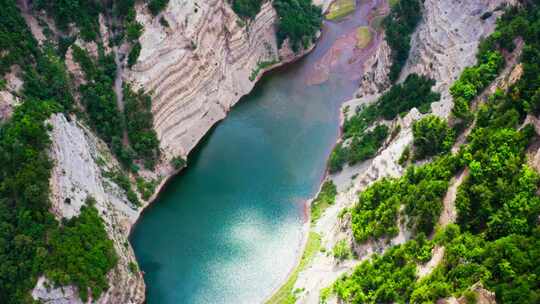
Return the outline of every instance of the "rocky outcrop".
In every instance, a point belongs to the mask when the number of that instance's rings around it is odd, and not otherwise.
[[[364,64],[365,73],[362,77],[360,85],[356,95],[357,98],[367,98],[369,99],[390,87],[390,81],[388,77],[388,74],[390,70],[391,62],[391,50],[385,39],[379,45],[376,52]]]
[[[494,30],[496,18],[503,13],[498,8],[505,4],[512,4],[516,1],[500,0],[476,0],[472,1],[460,0],[448,0],[444,1],[426,0],[424,6],[423,20],[412,38],[409,58],[401,75],[401,81],[409,74],[414,73],[425,75],[437,81],[434,90],[441,93],[441,101],[432,104],[432,109],[435,114],[445,117],[449,116],[452,105],[452,101],[448,90],[451,85],[459,76],[465,67],[476,64],[476,51],[482,38],[486,37]],[[487,12],[493,12],[491,16],[484,20],[481,16]]]
[[[118,165],[108,150],[105,144],[94,136],[92,132],[74,119],[70,121],[62,114],[54,114],[49,121],[53,128],[51,132],[52,145],[50,155],[54,162],[54,166],[50,180],[52,211],[58,219],[65,218],[70,218],[79,214],[80,209],[88,196],[92,196],[96,201],[96,207],[104,220],[107,233],[113,242],[119,258],[118,264],[109,274],[109,282],[110,288],[98,299],[89,299],[89,303],[143,303],[145,287],[141,272],[131,270],[130,263],[136,263],[133,251],[128,242],[128,238],[131,227],[138,217],[140,211],[136,206],[132,206],[127,199],[124,191],[103,174],[116,170]],[[77,288],[72,286],[54,287],[45,277],[41,277],[32,293],[33,297],[46,303],[81,303]]]
[[[0,89],[0,122],[1,122],[10,118],[13,112],[14,108],[20,101],[18,96],[18,92],[21,88],[23,83],[21,79],[18,76],[20,69],[18,66],[13,66],[10,71],[3,78],[0,78],[0,82],[4,81],[5,84]]]
[[[144,32],[139,40],[142,48],[138,62],[126,78],[153,94],[154,125],[161,142],[161,146],[166,159],[178,155],[186,156],[213,125],[224,117],[233,105],[253,88],[255,81],[250,80],[251,74],[258,69],[258,63],[275,61],[281,59],[281,64],[297,57],[292,52],[284,50],[278,51],[275,33],[276,12],[269,1],[263,4],[261,11],[252,21],[241,21],[224,0],[213,0],[200,2],[172,1],[160,17],[166,19],[170,27],[163,27],[157,18],[153,18],[141,5],[137,9],[137,20],[144,25]]]
[[[484,288],[481,283],[476,283],[467,290],[473,294],[475,299],[474,303],[479,304],[497,304],[495,293]],[[437,304],[467,304],[471,302],[466,296],[462,296],[458,298],[452,297],[448,298],[437,301]]]

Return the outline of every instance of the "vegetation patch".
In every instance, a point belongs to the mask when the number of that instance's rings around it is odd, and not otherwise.
[[[384,24],[386,39],[391,49],[392,64],[389,75],[390,81],[395,81],[397,80],[409,54],[411,36],[416,28],[422,17],[423,6],[421,0],[400,0],[396,3],[392,3],[390,14],[384,19]]]
[[[332,250],[333,257],[341,261],[347,259],[351,258],[353,255],[351,248],[347,240],[339,240],[335,245]]]
[[[398,222],[398,213],[400,206],[404,205],[404,212],[407,216],[407,228],[416,233],[422,233],[429,235],[433,230],[443,208],[442,199],[448,187],[448,182],[460,167],[459,156],[444,156],[431,163],[418,167],[410,167],[401,179],[383,179],[375,183],[359,194],[359,202],[352,211],[352,230],[356,241],[364,242],[370,239],[378,239],[382,237],[390,238],[395,236],[399,233]]]
[[[413,143],[414,147],[414,155],[415,159],[422,159],[426,157],[432,156],[449,152],[453,145],[455,140],[455,134],[454,130],[450,128],[445,120],[435,115],[429,115],[416,122],[413,125],[413,133],[414,139]]]
[[[333,1],[329,8],[328,12],[326,15],[326,19],[335,21],[343,18],[355,11],[356,7],[356,1],[354,0],[337,0]]]
[[[296,297],[293,292],[294,284],[295,284],[299,274],[308,264],[317,252],[318,252],[321,245],[321,236],[314,232],[310,232],[308,238],[307,243],[300,261],[296,268],[292,271],[287,280],[280,288],[265,304],[294,304],[296,301]]]
[[[148,3],[148,8],[152,14],[152,15],[156,16],[157,15],[167,7],[169,0],[150,0]]]
[[[379,119],[393,119],[399,114],[405,113],[414,107],[421,107],[432,103],[440,99],[440,94],[430,91],[435,81],[424,76],[420,76],[416,74],[410,74],[402,84],[394,85],[390,90],[385,93],[372,105],[357,108],[357,112],[343,123],[343,139],[351,141],[349,146],[344,146],[343,143],[338,143],[331,154],[329,162],[329,172],[334,173],[340,171],[345,163],[353,164],[370,158],[374,156],[388,135],[389,131],[385,125],[380,125],[369,131],[366,130]]]
[[[277,38],[279,48],[286,39],[289,39],[290,45],[293,51],[298,51],[301,47],[306,48],[312,44],[322,24],[322,13],[321,8],[312,4],[311,0],[274,0],[273,5],[276,10],[279,17],[278,24]]]
[[[314,223],[318,220],[324,211],[329,207],[334,204],[337,193],[336,187],[334,183],[330,180],[323,182],[321,190],[318,195],[316,199],[312,202],[310,207],[311,211],[311,222]]]
[[[118,258],[112,242],[108,237],[102,220],[94,206],[95,201],[89,197],[86,202],[86,206],[81,207],[80,215],[64,222],[62,226],[58,229],[51,233],[49,243],[50,248],[47,259],[47,269],[46,274],[48,278],[61,285],[75,284],[78,288],[82,300],[86,301],[90,294],[95,300],[109,287],[107,274],[117,263]]]
[[[44,9],[54,20],[56,25],[60,30],[65,31],[69,29],[69,25],[72,23],[76,24],[80,30],[80,34],[83,39],[87,41],[96,40],[99,36],[99,23],[98,16],[105,11],[105,7],[102,2],[96,1],[58,1],[38,0],[34,2],[36,10]]]
[[[351,275],[346,275],[337,280],[331,287],[330,291],[335,293],[339,298],[347,303],[408,303],[407,299],[413,291],[416,278],[416,263],[428,261],[431,257],[432,243],[424,238],[407,242],[403,245],[394,246],[382,255],[375,254],[372,258],[363,262],[357,267]],[[325,303],[329,293],[322,293],[321,302]]]
[[[359,49],[363,49],[367,47],[370,43],[372,39],[372,35],[369,28],[370,27],[364,26],[357,28],[357,46]]]
[[[320,7],[313,5],[311,0],[274,0],[272,2],[278,16],[278,28],[277,33],[278,47],[281,47],[283,42],[288,38],[291,47],[295,52],[303,48],[307,48],[312,44],[314,39],[322,24],[322,12]],[[260,11],[263,1],[261,0],[229,0],[232,10],[243,20],[239,23],[242,27],[246,19],[253,19]],[[252,82],[259,73],[254,71],[250,77]],[[338,0],[341,1],[352,1],[354,4],[354,0]]]
[[[131,146],[135,154],[134,158],[143,160],[145,168],[153,169],[155,166],[160,154],[158,137],[153,127],[152,100],[150,95],[146,94],[142,89],[137,92],[133,91],[130,85],[124,85],[123,92],[125,106],[124,112],[128,137]]]
[[[266,61],[262,61],[257,63],[257,65],[252,71],[249,77],[250,82],[251,81],[254,81],[257,77],[259,75],[260,71],[272,66],[273,65],[279,63],[279,60],[273,59],[275,60]]]
[[[250,19],[254,18],[260,11],[262,4],[262,0],[232,0],[231,2],[233,11],[241,18]]]

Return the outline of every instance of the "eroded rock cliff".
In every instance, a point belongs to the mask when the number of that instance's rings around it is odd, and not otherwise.
[[[258,69],[260,63],[276,62],[284,63],[297,57],[285,48],[278,50],[275,32],[276,13],[270,2],[266,2],[257,16],[251,21],[241,21],[224,0],[213,0],[195,3],[190,1],[172,1],[162,15],[170,26],[165,28],[142,7],[138,7],[137,20],[143,24],[145,29],[140,41],[142,48],[138,62],[129,74],[127,78],[147,90],[153,92],[153,108],[155,128],[161,141],[161,147],[167,158],[177,155],[186,156],[213,125],[225,117],[230,108],[244,95],[250,91],[263,71]]]

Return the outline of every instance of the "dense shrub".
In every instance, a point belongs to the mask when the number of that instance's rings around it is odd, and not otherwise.
[[[124,96],[125,109],[124,110],[128,136],[130,144],[134,151],[136,159],[142,159],[145,163],[145,167],[153,169],[159,155],[159,141],[156,133],[153,127],[153,116],[151,106],[152,101],[150,95],[146,94],[141,90],[134,93],[129,85],[125,85],[123,90]]]
[[[417,241],[413,240],[402,245],[394,246],[382,255],[375,254],[371,259],[363,262],[354,270],[352,274],[343,276],[334,283],[331,290],[336,293],[338,297],[348,303],[406,303],[413,290],[416,277],[416,263],[427,260],[429,260],[432,243],[422,238]]]
[[[322,13],[321,8],[312,4],[311,0],[276,0],[272,2],[277,12],[279,18],[278,23],[278,29],[277,34],[278,44],[280,47],[285,39],[289,39],[291,46],[294,51],[298,51],[302,47],[307,48],[313,41],[322,24]]]
[[[389,75],[390,81],[395,81],[397,80],[409,54],[411,36],[422,17],[422,13],[423,9],[421,0],[399,0],[392,8],[390,13],[383,21],[387,41],[392,51],[392,64]]]
[[[360,194],[358,204],[352,211],[352,229],[356,241],[361,242],[368,240],[370,238],[377,239],[384,236],[391,237],[397,235],[398,231],[397,222],[398,210],[401,203],[397,194],[399,189],[399,185],[397,180],[383,179],[375,183]]]
[[[408,218],[407,225],[412,232],[422,232],[427,235],[432,232],[442,210],[442,199],[445,194],[450,179],[460,166],[457,157],[446,156],[438,159],[432,163],[417,167],[410,167],[401,179],[383,179],[375,183],[359,194],[359,201],[352,212],[352,230],[356,241],[363,242],[369,239],[389,238],[398,234],[398,211],[401,205],[405,205],[404,211]]]
[[[450,128],[445,120],[435,115],[429,115],[416,122],[413,124],[414,148],[414,157],[417,159],[422,159],[426,157],[437,155],[443,153],[449,152],[455,140],[455,136],[454,131]]]
[[[47,270],[46,274],[48,278],[61,285],[74,284],[79,288],[79,294],[84,302],[90,294],[95,299],[99,298],[102,292],[108,289],[107,273],[116,265],[118,259],[113,244],[106,233],[103,221],[95,208],[93,199],[87,199],[86,206],[81,207],[80,215],[64,222],[60,228],[51,233],[49,241],[50,252],[47,258]]]
[[[434,80],[415,74],[410,74],[402,84],[395,85],[388,91],[381,96],[374,104],[358,108],[356,113],[345,121],[343,127],[343,139],[352,138],[350,146],[345,146],[340,143],[334,149],[330,157],[329,164],[329,171],[332,173],[340,171],[345,163],[353,164],[365,160],[374,156],[388,135],[388,128],[385,126],[377,126],[373,131],[365,132],[369,127],[379,119],[393,119],[399,114],[407,112],[414,107],[419,107],[428,106],[432,103],[440,99],[440,94],[431,91],[431,87],[435,84]]]
[[[37,42],[29,30],[24,19],[23,19],[15,2],[11,0],[0,0],[2,10],[0,10],[0,55],[0,76],[2,76],[9,70],[12,65],[17,63],[22,66],[31,64],[33,60],[38,52]]]
[[[348,240],[339,240],[332,249],[332,253],[334,257],[335,258],[339,260],[344,260],[352,257],[352,252],[350,246],[347,241]]]
[[[26,100],[21,106],[17,107],[10,121],[0,126],[0,257],[2,261],[0,265],[0,303],[30,303],[30,295],[29,290],[34,286],[37,274],[42,271],[46,256],[47,231],[57,226],[56,222],[48,210],[50,205],[49,198],[49,180],[52,164],[47,154],[50,144],[47,128],[44,122],[58,107],[51,102],[42,102],[38,100]]]
[[[244,18],[254,18],[259,12],[261,8],[262,2],[261,0],[232,0],[232,8],[239,17]]]
[[[129,53],[127,62],[129,67],[131,68],[137,61],[141,51],[141,44],[138,42],[136,42],[132,47]]]
[[[379,118],[392,119],[397,115],[408,111],[414,107],[420,107],[423,105],[428,105],[440,99],[440,94],[430,90],[435,83],[435,81],[424,76],[420,76],[416,74],[410,74],[403,83],[392,86],[392,88],[386,92],[372,105],[358,109],[357,113],[345,121],[343,128],[345,138],[351,137],[362,132],[369,127],[369,125]]]
[[[496,51],[488,51],[482,57],[481,61],[475,66],[466,68],[463,72],[458,80],[454,83],[450,89],[450,92],[453,98],[454,104],[452,112],[455,117],[468,121],[472,118],[469,109],[471,101],[490,83],[495,79],[499,71],[504,64],[504,60],[501,54]]]
[[[414,107],[418,108],[424,105],[428,105],[439,100],[441,94],[431,91],[432,86],[435,85],[435,81],[425,76],[421,76],[416,74],[409,74],[403,83],[394,85],[391,89],[380,97],[377,106],[382,117],[386,119],[393,119],[396,115],[407,112]]]
[[[163,10],[167,7],[169,0],[150,0],[148,3],[148,8],[152,14],[152,15],[156,16],[157,15]]]
[[[113,143],[113,137],[122,138],[123,120],[118,109],[116,95],[113,89],[116,65],[115,65],[113,56],[101,54],[97,65],[86,51],[73,44],[73,53],[75,60],[79,62],[86,77],[87,83],[80,86],[81,100],[86,109],[89,119],[90,126],[94,128],[102,139],[109,144]]]
[[[99,23],[98,18],[99,14],[104,12],[105,8],[101,1],[75,0],[68,1],[66,0],[55,1],[43,0],[36,0],[34,3],[36,9],[45,9],[49,15],[53,17],[58,28],[63,31],[68,30],[71,23],[76,24],[80,30],[80,34],[83,39],[87,41],[95,40],[99,35]]]
[[[329,157],[328,164],[328,169],[330,173],[335,173],[340,171],[343,169],[343,165],[346,163],[347,157],[347,151],[342,145],[342,143],[337,143],[333,150],[332,151]]]
[[[312,4],[311,0],[276,0],[272,2],[277,12],[279,18],[278,23],[278,29],[277,33],[278,45],[281,46],[285,39],[289,39],[293,50],[297,51],[302,47],[307,48],[313,41],[322,24],[322,12],[320,8]],[[231,6],[234,11],[239,17],[248,19],[253,18],[259,13],[263,2],[262,0],[230,0]]]
[[[387,125],[379,125],[371,131],[365,132],[362,136],[353,138],[350,144],[347,148],[347,160],[350,165],[352,165],[370,158],[374,157],[381,146],[387,137],[389,132]]]

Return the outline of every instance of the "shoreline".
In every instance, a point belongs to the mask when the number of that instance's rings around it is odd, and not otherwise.
[[[200,148],[205,139],[210,136],[213,131],[228,115],[225,115],[224,119],[217,120],[202,137],[198,139],[193,149],[186,154],[186,164],[179,169],[175,169],[166,173],[166,174],[155,188],[154,192],[146,202],[142,205],[138,211],[136,220],[132,223],[127,236],[128,240],[130,239],[134,229],[138,224],[144,213],[150,206],[154,205],[155,201],[159,198],[165,188],[172,179],[182,173],[188,166],[187,161],[192,152]],[[228,109],[227,114],[240,102],[243,97],[251,93],[261,78],[269,72],[273,71],[291,64],[303,58],[314,50],[317,45],[317,43],[322,35],[322,31],[315,42],[307,49],[298,54],[294,54],[294,56],[283,61],[278,62],[260,70],[257,76],[252,82],[254,84],[251,90],[245,94],[238,97],[238,99],[231,108]]]
[[[304,212],[306,215],[306,221],[302,227],[303,233],[301,244],[301,246],[297,252],[295,265],[284,279],[272,292],[262,303],[267,304],[274,304],[270,300],[277,295],[280,290],[285,287],[288,282],[300,266],[301,261],[306,252],[308,240],[311,233],[317,233],[312,229],[313,227],[311,221],[311,204],[320,193],[324,182],[331,175],[328,169],[328,165],[330,158],[330,154],[326,162],[326,168],[320,182],[318,190],[312,198],[308,199],[304,202]],[[339,143],[343,134],[343,126],[345,119],[341,107],[349,100],[344,100],[340,106],[338,135],[334,144],[334,146]],[[385,37],[374,37],[370,43],[365,49],[371,51],[377,48],[376,45],[380,44]],[[367,21],[368,21],[367,25],[370,31],[378,32],[373,27],[373,22],[374,18],[380,16],[369,14]],[[382,1],[382,5],[386,5],[386,1]],[[294,292],[295,283],[291,292]],[[337,0],[332,0],[330,4],[327,7],[332,3]],[[305,269],[300,269],[299,272],[303,271]],[[369,57],[371,56],[366,56],[364,60]],[[307,265],[308,267],[310,261],[309,260]],[[354,99],[354,95],[350,97]]]

